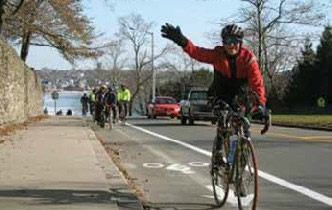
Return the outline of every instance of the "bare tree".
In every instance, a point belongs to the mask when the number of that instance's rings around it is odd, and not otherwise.
[[[22,6],[24,2],[24,0],[0,0],[0,34],[2,31],[3,22],[5,22],[6,18],[12,16],[14,16],[19,10]]]
[[[26,60],[29,50],[29,46],[46,46],[56,48],[63,56],[67,60],[72,63],[76,59],[90,57],[95,57],[100,55],[100,49],[96,48],[91,48],[92,40],[96,37],[91,23],[87,17],[83,15],[82,11],[83,11],[82,1],[72,0],[60,1],[62,0],[25,0],[25,1],[22,7],[16,14],[8,19],[4,28],[6,31],[6,38],[14,43],[21,45],[21,59]]]
[[[127,62],[127,60],[124,56],[126,52],[123,39],[119,39],[115,41],[111,41],[112,45],[111,45],[105,49],[105,54],[104,54],[106,58],[109,63],[108,67],[111,72],[111,79],[112,84],[118,84],[118,83],[120,79],[120,72],[125,66]]]
[[[149,41],[152,27],[152,22],[146,22],[141,15],[135,14],[131,14],[131,15],[119,18],[120,29],[118,35],[128,41],[133,49],[134,56],[133,63],[133,68],[135,72],[134,81],[131,82],[132,93],[132,103],[146,84],[151,80],[153,72],[152,71],[152,61],[155,61],[159,58],[164,55],[168,48],[164,48],[158,53],[154,54],[153,59],[149,52],[151,44]]]
[[[172,80],[179,80],[182,86],[181,88],[184,92],[186,85],[194,85],[192,75],[193,75],[193,71],[199,69],[201,66],[200,62],[197,61],[189,56],[181,49],[178,46],[172,45],[166,56],[164,56],[163,60],[160,66],[162,69],[170,71],[174,73],[174,77],[172,77]]]

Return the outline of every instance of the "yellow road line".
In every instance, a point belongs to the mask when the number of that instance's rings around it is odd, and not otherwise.
[[[332,140],[332,136],[305,136],[307,137],[302,137],[300,138],[307,139],[323,139]]]
[[[284,137],[294,139],[305,141],[323,142],[332,143],[332,136],[298,136],[285,134],[279,133],[268,132],[266,135],[281,137]],[[253,129],[254,132],[260,132],[260,130],[258,129]]]

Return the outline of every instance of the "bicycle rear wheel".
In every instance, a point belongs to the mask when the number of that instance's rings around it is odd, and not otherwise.
[[[214,197],[216,204],[217,207],[222,207],[225,203],[227,199],[229,191],[229,169],[226,164],[220,164],[220,162],[216,159],[218,151],[217,150],[217,144],[223,142],[223,143],[226,141],[222,141],[219,137],[215,137],[215,139],[213,145],[211,163],[211,174],[212,182]],[[223,160],[227,160],[226,159],[225,145],[222,145],[222,157],[218,157],[218,159],[222,158]]]
[[[248,140],[243,140],[241,147],[241,152],[237,152],[236,163],[236,180],[235,185],[236,191],[236,195],[238,199],[238,208],[241,210],[255,210],[257,206],[258,198],[258,164],[256,152],[254,146],[252,142]]]
[[[104,128],[105,126],[105,120],[103,115],[101,115],[99,120],[100,120],[99,124],[101,128]]]
[[[113,127],[113,115],[111,107],[109,111],[109,117],[108,115],[109,119],[109,129],[111,130]]]
[[[123,109],[119,114],[119,119],[121,123],[121,125],[125,125],[125,113]]]

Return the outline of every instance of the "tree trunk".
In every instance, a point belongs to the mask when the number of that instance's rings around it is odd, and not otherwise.
[[[21,53],[20,56],[23,61],[26,61],[26,57],[27,59],[30,44],[31,34],[33,34],[29,31],[26,31],[23,36],[22,41]]]
[[[261,70],[262,71],[263,71],[262,60],[262,32],[263,34],[262,25],[262,20],[261,7],[260,3],[258,3],[257,8],[257,19],[258,35],[258,63]]]

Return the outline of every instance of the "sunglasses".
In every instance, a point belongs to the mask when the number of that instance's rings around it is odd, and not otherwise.
[[[230,38],[223,39],[223,44],[229,45],[232,44],[237,44],[241,42],[242,40],[240,38],[236,37],[228,37]]]

